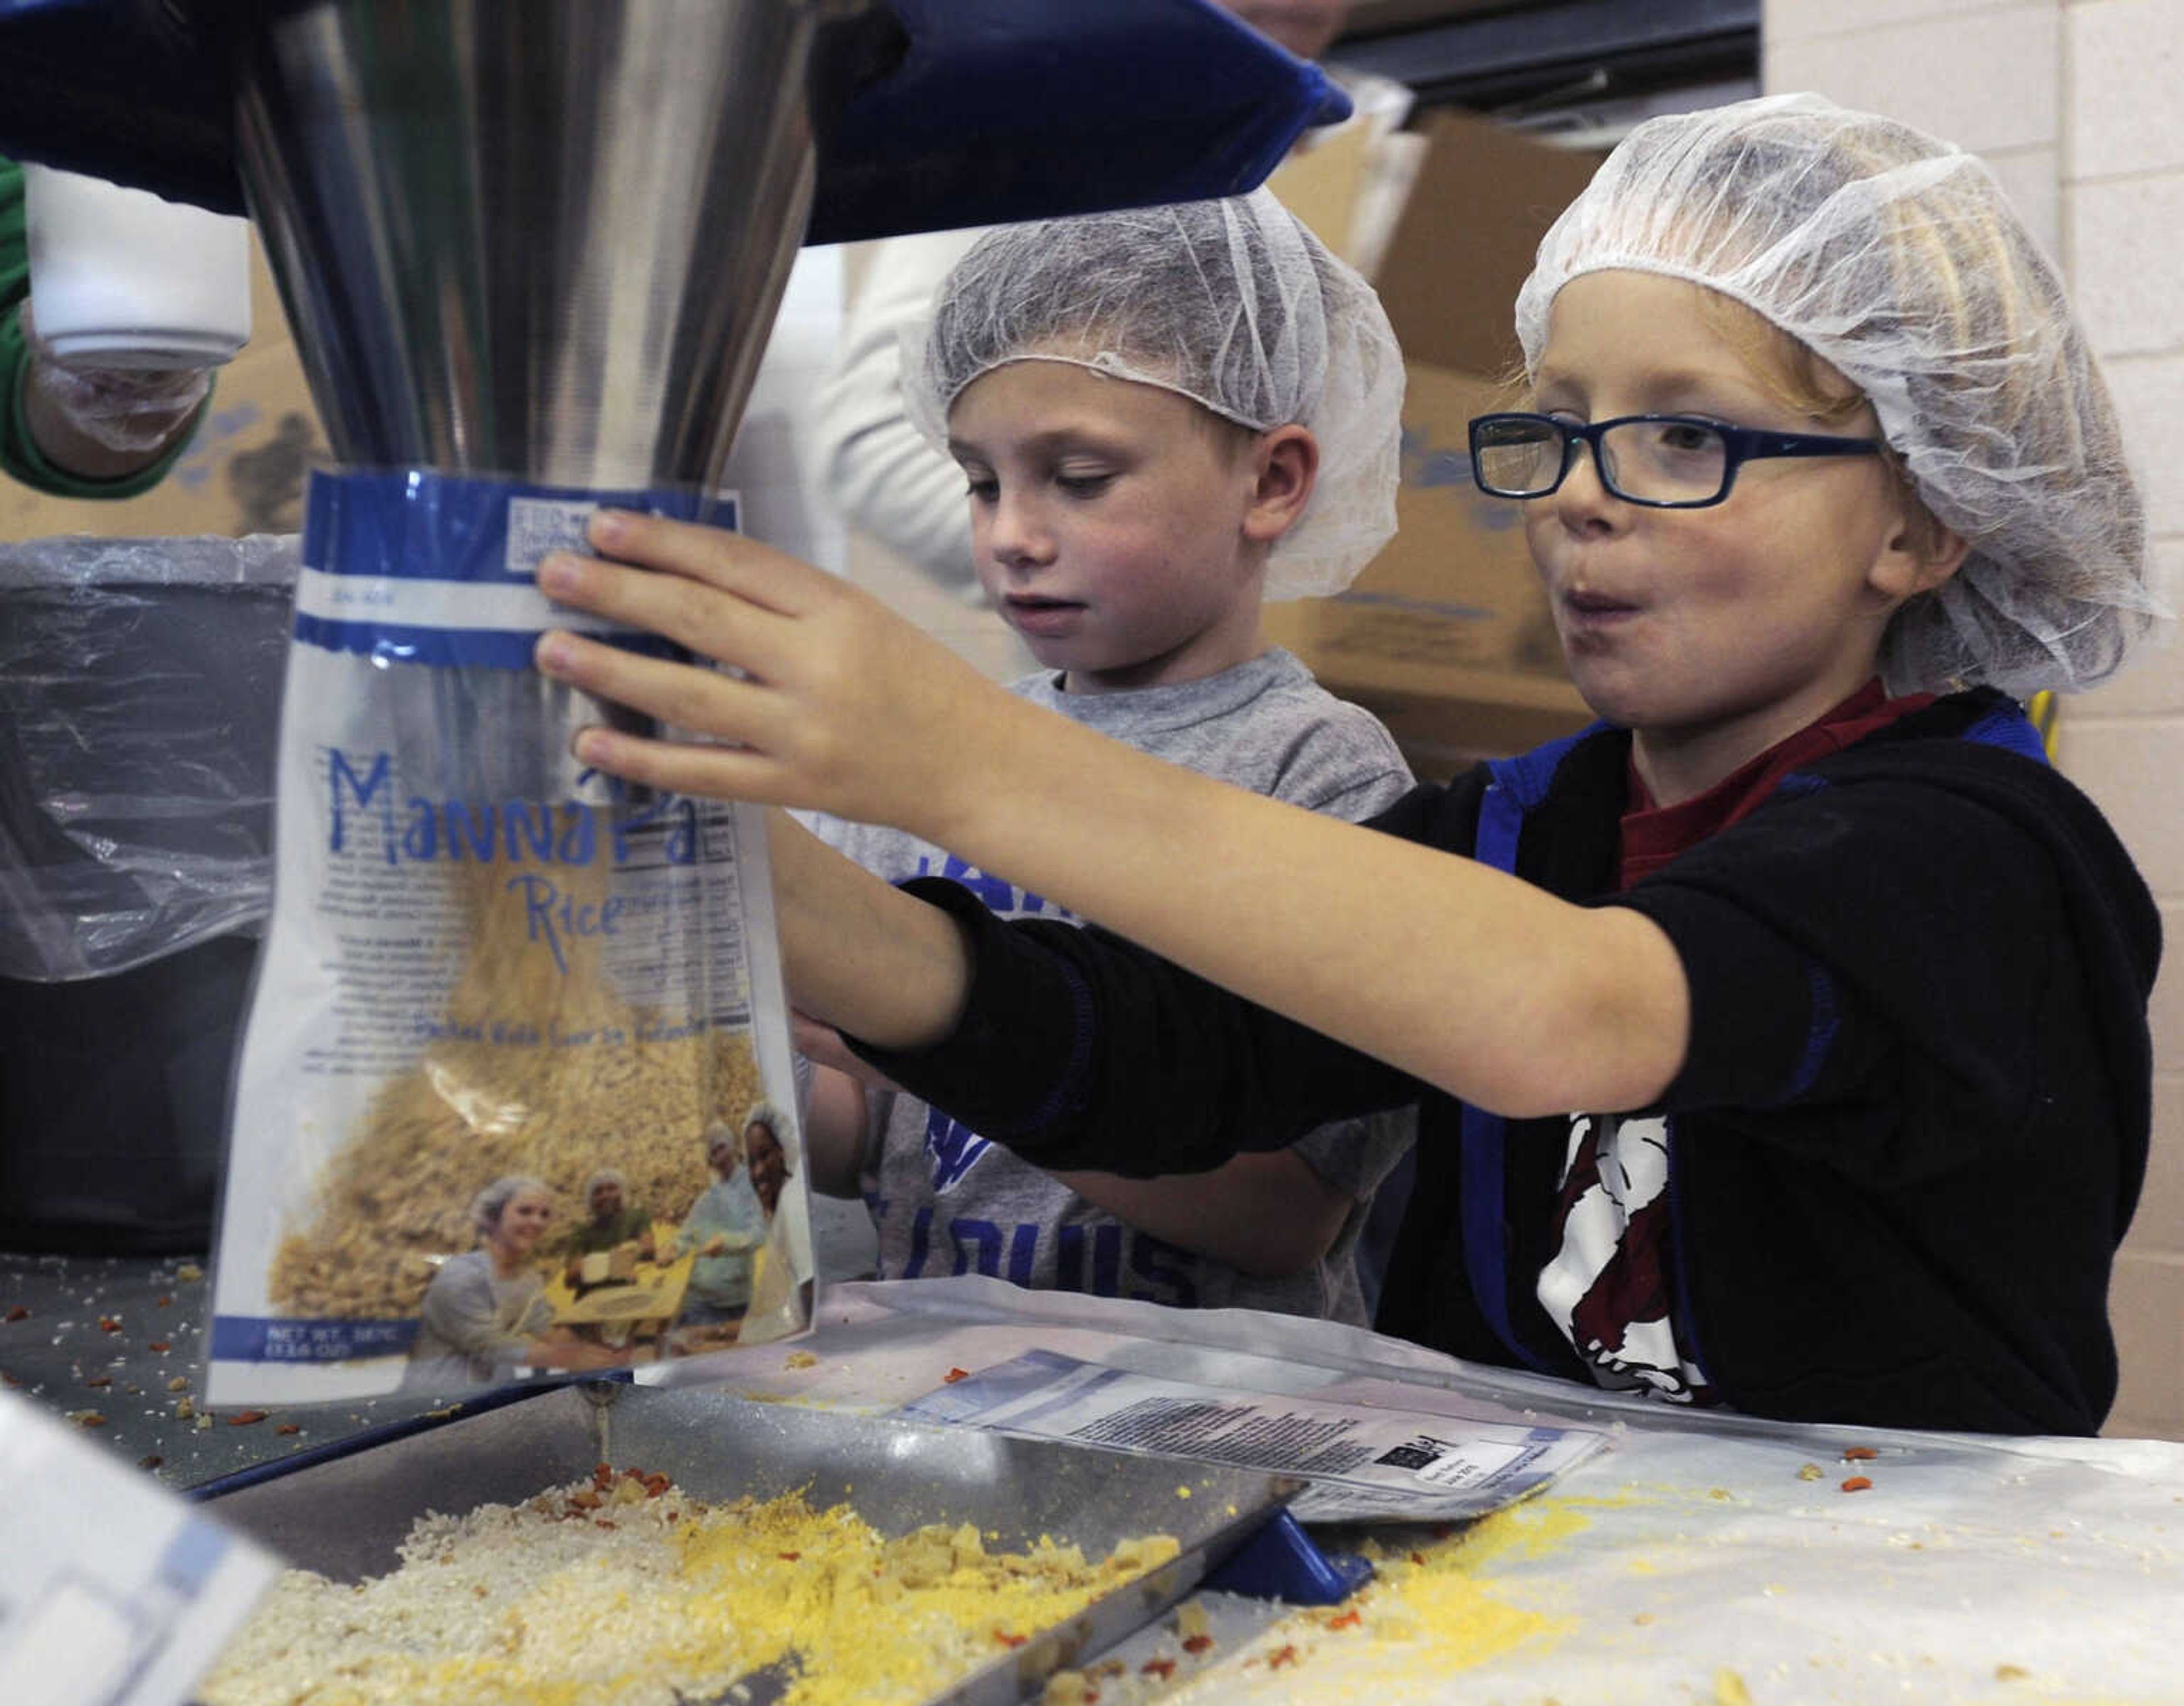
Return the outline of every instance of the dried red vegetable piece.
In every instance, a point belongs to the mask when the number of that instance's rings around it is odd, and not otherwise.
[[[1025,1644],[1028,1637],[1021,1634],[1014,1634],[1003,1631],[996,1630],[994,1636],[1000,1644],[1011,1648],[1019,1647]]]
[[[1141,1673],[1163,1680],[1172,1677],[1177,1667],[1176,1661],[1167,1658],[1156,1657],[1145,1661],[1140,1667]]]
[[[235,1413],[226,1418],[230,1426],[241,1426],[254,1424],[265,1419],[270,1413],[257,1409],[245,1409]]]
[[[170,1294],[163,1294],[156,1299],[155,1307],[171,1307],[174,1300]]]
[[[778,1553],[777,1557],[784,1561],[800,1561],[801,1554],[799,1551],[785,1550]]]
[[[1268,1656],[1268,1664],[1270,1670],[1282,1668],[1297,1662],[1299,1655],[1294,1643],[1286,1643]]]
[[[1200,1634],[1185,1637],[1180,1643],[1186,1652],[1195,1654],[1203,1653],[1213,1645],[1213,1637],[1210,1635]]]
[[[170,1349],[170,1342],[164,1340],[148,1341],[146,1348],[154,1352],[165,1353]]]
[[[102,1331],[110,1334],[122,1330],[123,1324],[120,1318],[111,1315],[102,1315],[98,1318],[98,1324]]]
[[[1328,1625],[1330,1629],[1341,1629],[1358,1626],[1362,1621],[1362,1614],[1355,1608],[1331,1618]]]
[[[299,1424],[291,1423],[280,1424],[275,1430],[277,1435],[290,1436],[299,1434],[301,1430]]]
[[[108,1419],[102,1413],[94,1410],[87,1410],[71,1413],[70,1419],[77,1424],[87,1428],[105,1426]]]
[[[10,1323],[18,1322],[30,1318],[31,1311],[25,1307],[19,1304],[10,1308],[5,1317],[5,1320]]]
[[[970,1377],[970,1371],[958,1367],[951,1367],[943,1377],[944,1384],[953,1384]]]
[[[1877,1452],[1874,1448],[1862,1446],[1855,1446],[1845,1449],[1841,1455],[1844,1461],[1869,1461],[1877,1458]]]
[[[1844,1480],[1841,1484],[1841,1490],[1847,1493],[1867,1490],[1872,1487],[1873,1483],[1869,1478],[1864,1475],[1853,1475]]]

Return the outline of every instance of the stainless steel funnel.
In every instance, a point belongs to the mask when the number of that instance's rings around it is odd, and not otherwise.
[[[866,10],[866,0],[311,0],[272,10],[250,42],[240,72],[238,163],[336,459],[350,466],[419,466],[596,489],[717,482],[811,203],[814,174],[812,46],[822,22]]]

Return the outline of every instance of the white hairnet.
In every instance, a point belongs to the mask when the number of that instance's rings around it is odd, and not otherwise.
[[[1630,269],[1694,281],[1745,305],[1818,354],[1862,390],[1928,509],[1972,547],[1955,577],[1900,609],[1882,646],[1881,669],[1894,691],[1984,681],[2014,693],[2090,686],[2114,671],[2163,608],[2148,586],[2143,511],[2106,387],[2069,306],[2059,276],[1981,160],[1909,127],[1805,94],[1773,97],[1644,122],[1630,133],[1544,238],[1516,311],[1528,369],[1537,369],[1555,294],[1571,277],[1602,270]]]
[[[512,1174],[502,1176],[477,1192],[471,1202],[470,1214],[473,1229],[482,1235],[489,1235],[497,1228],[503,1213],[516,1196],[529,1191],[551,1196],[551,1188],[540,1179],[528,1175]]]
[[[1395,532],[1404,376],[1401,354],[1376,293],[1263,189],[1246,196],[998,227],[974,244],[943,284],[921,343],[904,363],[910,415],[930,440],[945,445],[947,411],[961,390],[989,370],[1017,360],[1055,360],[1178,393],[1255,432],[1297,423],[1312,431],[1321,449],[1317,485],[1306,514],[1276,542],[1268,557],[1267,597],[1323,596],[1343,589]]]

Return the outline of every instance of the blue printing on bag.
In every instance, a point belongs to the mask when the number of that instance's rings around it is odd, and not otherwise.
[[[439,666],[480,666],[511,670],[531,669],[540,630],[432,628],[394,624],[343,622],[299,613],[294,620],[294,639],[333,652],[348,652],[390,661]],[[692,655],[676,643],[655,635],[625,633],[588,636],[637,654],[686,662]]]
[[[531,567],[511,570],[505,565],[509,505],[513,499],[536,499],[544,505],[625,509],[690,521],[711,507],[705,518],[733,529],[737,522],[735,503],[688,487],[593,489],[416,470],[331,471],[314,471],[308,492],[302,560],[305,566],[331,573],[488,583],[529,584]],[[577,544],[573,527],[557,539],[535,541],[538,555],[556,544]]]
[[[316,1319],[287,1317],[271,1318],[220,1314],[212,1322],[208,1352],[210,1360],[302,1363],[342,1362],[354,1358],[405,1354],[414,1341],[420,1324],[415,1319]]]
[[[737,504],[689,488],[598,490],[415,471],[314,472],[308,493],[301,560],[305,569],[338,577],[407,583],[534,589],[536,564],[549,549],[584,549],[582,519],[599,507],[621,508],[682,520],[705,519],[733,529],[738,521]],[[551,623],[543,614],[538,627],[460,626],[412,620],[346,619],[298,611],[292,632],[297,641],[332,651],[439,666],[531,667],[534,640]],[[632,633],[603,637],[646,655],[682,659],[688,653],[658,637]],[[511,560],[511,526],[529,530],[516,539]]]

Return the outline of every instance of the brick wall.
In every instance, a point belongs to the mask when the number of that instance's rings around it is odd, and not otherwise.
[[[2169,597],[2184,596],[2184,460],[2168,449],[2184,436],[2184,0],[1768,0],[1763,16],[1763,86],[1772,92],[1808,88],[1916,124],[1986,154],[2031,223],[2063,262],[2134,445]],[[2110,1299],[2124,1374],[2109,1433],[2184,1439],[2184,642],[2148,653],[2111,685],[2064,704],[2060,730],[2061,767],[2108,811],[2159,898],[2172,949],[2153,1005],[2157,1072],[2153,1157],[2145,1195],[2117,1268]]]

